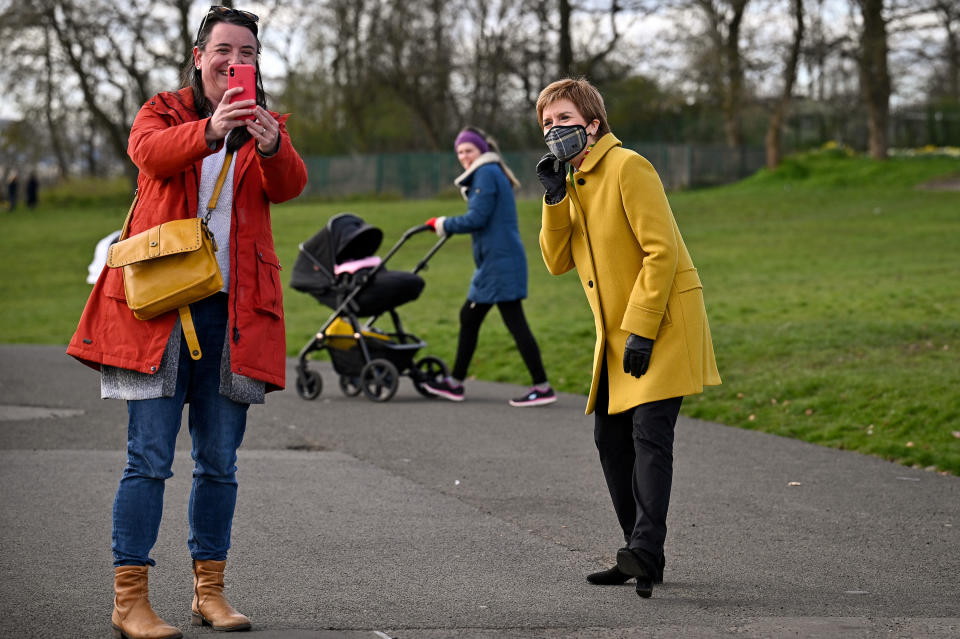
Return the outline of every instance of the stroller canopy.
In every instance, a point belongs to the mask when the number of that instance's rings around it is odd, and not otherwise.
[[[352,213],[341,213],[331,218],[325,226],[312,237],[301,245],[301,250],[294,265],[291,280],[291,287],[305,293],[324,294],[335,284],[334,265],[370,256],[379,249],[383,238],[383,232]]]
[[[302,244],[291,275],[291,288],[310,294],[320,302],[335,309],[348,294],[355,294],[347,310],[358,315],[377,315],[418,297],[424,287],[424,280],[415,273],[400,271],[389,271],[381,267],[363,269],[356,274],[349,273],[335,274],[335,265],[372,256],[380,246],[384,233],[352,213],[341,213],[330,219],[326,226]],[[364,274],[365,270],[371,273],[369,280]]]

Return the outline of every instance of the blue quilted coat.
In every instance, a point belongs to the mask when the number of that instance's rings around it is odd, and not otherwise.
[[[524,248],[519,235],[516,206],[511,182],[499,163],[499,156],[493,153],[484,153],[456,181],[468,203],[468,211],[464,215],[446,218],[442,226],[446,234],[471,233],[475,268],[468,294],[468,300],[479,303],[493,303],[523,299],[527,296],[527,264]]]

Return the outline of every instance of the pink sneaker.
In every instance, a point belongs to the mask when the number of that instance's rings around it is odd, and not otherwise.
[[[509,401],[510,406],[519,407],[538,406],[550,404],[555,402],[557,398],[552,388],[542,391],[533,387],[524,395]]]
[[[449,383],[445,380],[435,381],[430,380],[423,383],[423,388],[428,392],[436,396],[444,398],[453,401],[459,402],[464,400],[464,387],[461,385],[454,385]]]

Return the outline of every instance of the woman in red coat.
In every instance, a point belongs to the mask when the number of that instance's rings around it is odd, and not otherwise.
[[[185,89],[157,94],[140,109],[130,133],[128,153],[139,170],[137,203],[130,222],[130,236],[169,220],[205,215],[223,165],[229,160],[225,180],[208,224],[218,243],[217,258],[224,281],[223,291],[190,306],[202,357],[191,359],[176,310],[146,322],[135,318],[125,302],[122,271],[106,268],[95,286],[67,352],[101,371],[102,397],[128,400],[128,460],[114,501],[112,542],[116,595],[112,621],[117,636],[162,638],[182,636],[153,612],[147,597],[147,568],[156,564],[149,555],[159,531],[165,478],[170,478],[176,439],[185,402],[190,404],[189,425],[195,463],[189,506],[189,550],[194,561],[193,624],[208,624],[221,631],[250,628],[250,620],[235,611],[223,597],[223,576],[237,494],[236,461],[250,403],[262,403],[265,392],[284,387],[285,343],[279,265],[273,244],[269,205],[298,196],[307,181],[304,163],[291,145],[282,117],[267,110],[260,79],[257,16],[241,10],[212,6],[201,24],[185,76]],[[256,65],[257,100],[229,102],[239,89],[227,89],[229,64]]]

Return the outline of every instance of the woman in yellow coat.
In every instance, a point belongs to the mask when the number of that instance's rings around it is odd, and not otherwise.
[[[649,598],[654,583],[662,580],[664,539],[672,478],[672,454],[675,424],[683,397],[701,392],[704,386],[720,384],[699,276],[683,241],[656,171],[645,158],[623,147],[608,127],[602,96],[588,81],[567,79],[552,83],[539,94],[536,113],[550,151],[537,165],[538,176],[545,189],[540,244],[546,266],[556,276],[576,268],[595,319],[596,331],[592,384],[585,412],[595,412],[595,439],[607,484],[627,544],[617,552],[617,566],[588,576],[590,583],[617,584],[636,576],[638,595]]]

